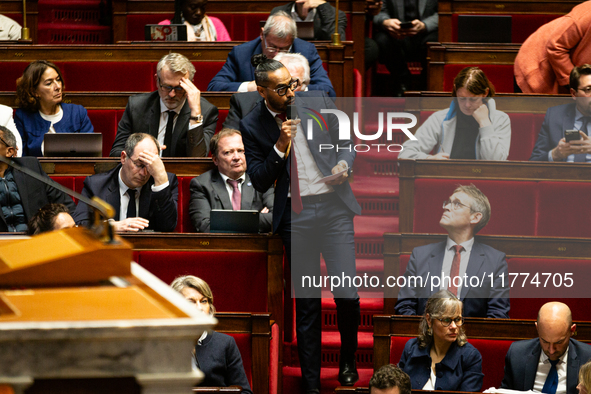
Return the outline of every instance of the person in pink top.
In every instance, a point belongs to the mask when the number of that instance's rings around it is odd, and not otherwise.
[[[591,63],[591,54],[589,50],[591,43],[591,1],[587,1],[574,7],[571,12],[544,25],[535,32],[523,43],[515,60],[514,69],[516,81],[524,93],[544,93],[549,94],[568,93],[569,77],[572,69],[583,64]]]
[[[183,24],[187,25],[187,41],[232,41],[222,21],[215,17],[211,17],[206,15],[207,0],[175,0],[175,15],[172,20],[165,20],[160,22],[161,25],[176,24]]]

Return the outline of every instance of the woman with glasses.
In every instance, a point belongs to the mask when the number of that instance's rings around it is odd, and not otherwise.
[[[64,91],[64,80],[58,67],[53,63],[43,60],[31,62],[26,68],[21,77],[17,79],[16,105],[20,108],[16,110],[14,120],[19,133],[22,138],[23,148],[23,156],[43,156],[43,141],[45,133],[92,133],[94,130],[85,108],[80,105],[63,103]]]
[[[232,41],[223,23],[220,19],[206,15],[207,0],[175,0],[175,14],[172,21],[168,20],[161,21],[159,25],[180,24],[185,24],[187,27],[187,41]]]
[[[240,386],[243,394],[252,394],[251,389],[243,365],[239,350],[233,337],[213,331],[204,331],[193,350],[192,357],[193,367],[202,371],[205,376],[200,385],[206,387],[217,387]],[[215,311],[212,292],[208,284],[200,278],[190,275],[177,277],[171,284],[172,288],[183,295],[185,299],[195,304],[197,308],[205,314],[214,315]]]
[[[466,67],[454,79],[452,96],[454,97],[449,108],[435,112],[419,127],[415,134],[416,140],[407,140],[403,145],[403,149],[398,157],[404,159],[469,159],[492,160],[506,160],[509,153],[511,138],[511,128],[509,116],[505,113],[497,110],[495,101],[491,98],[495,93],[494,87],[482,70],[477,67]]]
[[[463,328],[462,303],[457,297],[447,290],[442,290],[429,298],[419,326],[419,336],[407,341],[398,366],[410,376],[412,389],[475,392],[481,391],[483,381],[482,364],[482,358],[477,349],[467,342],[467,338]]]

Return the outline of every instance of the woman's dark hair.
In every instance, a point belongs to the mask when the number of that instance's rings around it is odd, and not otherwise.
[[[28,235],[34,235],[52,231],[54,230],[55,223],[57,216],[61,213],[70,213],[68,208],[64,205],[59,203],[49,203],[42,207],[28,222]]]
[[[453,82],[453,87],[452,96],[457,98],[457,90],[464,87],[471,93],[477,95],[487,94],[488,97],[491,97],[495,95],[495,90],[493,84],[488,79],[482,70],[477,67],[466,67],[458,73]],[[488,94],[485,90],[488,89]]]
[[[278,70],[285,67],[282,63],[278,61],[273,59],[269,59],[266,55],[262,54],[258,54],[251,57],[251,63],[255,68],[255,81],[257,86],[265,86],[264,84],[269,81],[268,73]]]
[[[16,96],[16,103],[19,108],[32,112],[38,111],[40,107],[40,102],[36,94],[36,90],[46,69],[49,67],[53,68],[57,73],[62,83],[62,99],[64,96],[63,90],[64,92],[65,83],[60,70],[54,63],[44,60],[40,60],[30,63],[25,69],[22,76],[17,79],[16,83],[17,87]]]
[[[173,19],[171,20],[171,24],[182,24],[182,7],[185,0],[175,0],[175,13]]]

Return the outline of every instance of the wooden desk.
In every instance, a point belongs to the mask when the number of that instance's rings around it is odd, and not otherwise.
[[[113,0],[113,42],[127,41],[127,14],[164,14],[169,15],[174,13],[174,1],[168,0],[161,1],[143,0]],[[365,15],[365,0],[340,0],[339,9],[349,15],[349,20],[352,36],[347,36],[348,40],[353,41],[354,67],[364,75]],[[239,14],[244,13],[270,13],[273,8],[285,4],[285,1],[275,0],[252,1],[246,0],[209,0],[207,7],[208,13],[218,14],[223,13]],[[336,2],[330,1],[334,7]]]
[[[575,6],[583,2],[583,0],[476,0],[438,0],[439,30],[439,40],[446,42],[452,41],[452,14],[499,14],[503,15],[512,14],[554,14],[563,15],[569,12]]]
[[[57,45],[12,45],[8,46],[0,44],[1,61],[29,63],[38,59],[45,59],[56,62],[151,62],[155,64],[165,55],[171,52],[181,53],[193,62],[209,62],[213,61],[224,62],[230,50],[239,43],[235,42],[201,42],[199,43],[178,43],[170,44],[138,43],[123,43],[112,45],[73,45],[69,46]],[[353,60],[354,56],[353,42],[347,41],[340,46],[333,46],[326,42],[319,42],[315,44],[321,59],[327,66],[327,70],[334,88],[338,97],[353,97],[353,85],[351,81],[353,74]]]

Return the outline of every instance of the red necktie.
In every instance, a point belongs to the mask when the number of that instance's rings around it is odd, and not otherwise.
[[[240,190],[238,186],[241,181],[240,179],[236,180],[227,179],[227,183],[231,185],[233,189],[232,198],[232,202],[233,210],[240,210],[241,208],[241,194]]]
[[[454,245],[455,253],[454,255],[450,272],[450,285],[448,286],[448,290],[455,295],[458,296],[457,291],[457,286],[454,285],[454,278],[458,277],[459,275],[460,264],[461,260],[461,256],[460,252],[465,249],[460,245]]]
[[[292,146],[291,152],[289,152],[290,159],[291,173],[290,171],[291,191],[292,209],[296,214],[300,214],[303,209],[303,206],[300,193],[298,173],[297,166],[297,161],[295,153]],[[285,113],[282,113],[275,116],[283,122],[287,121]]]

